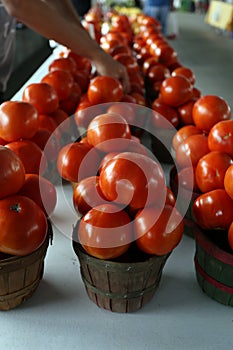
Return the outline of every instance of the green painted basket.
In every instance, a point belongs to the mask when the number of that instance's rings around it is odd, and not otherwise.
[[[208,237],[202,230],[197,227],[195,229],[195,234],[196,250],[194,260],[197,281],[201,288],[208,296],[222,304],[230,306],[233,306],[233,253],[227,251],[220,248],[213,242]]]

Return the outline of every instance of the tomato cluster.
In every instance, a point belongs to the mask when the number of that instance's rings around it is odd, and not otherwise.
[[[81,217],[73,238],[79,240],[85,250],[90,254],[101,259],[112,259],[125,256],[132,245],[136,245],[138,250],[148,254],[162,255],[170,253],[180,242],[183,232],[183,218],[175,207],[175,198],[171,190],[167,187],[164,174],[160,165],[156,162],[143,144],[131,134],[130,127],[124,116],[124,103],[116,104],[118,113],[111,112],[111,107],[115,105],[111,104],[104,104],[104,113],[96,115],[88,124],[86,132],[81,140],[65,145],[59,152],[57,163],[58,170],[62,178],[73,183],[73,204],[77,214]]]
[[[228,231],[227,244],[233,249],[232,240],[232,233],[233,211],[233,193],[232,189],[233,171],[233,122],[229,105],[223,98],[215,95],[205,95],[196,100],[192,109],[193,124],[184,126],[177,131],[173,138],[172,142],[178,170],[177,176],[187,190],[196,192],[196,197],[192,206],[192,210],[193,218],[200,227],[205,230],[212,231],[209,235],[215,237],[218,232],[219,242],[224,234]],[[193,183],[189,180],[193,175]]]

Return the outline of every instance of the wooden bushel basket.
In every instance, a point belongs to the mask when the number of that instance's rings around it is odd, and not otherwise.
[[[36,290],[43,276],[44,264],[44,260],[47,250],[49,243],[49,241],[52,236],[52,230],[50,222],[48,222],[48,233],[46,239],[42,245],[34,252],[28,255],[20,257],[16,256],[10,256],[0,260],[0,311],[8,310],[12,309],[18,306],[31,297]]]
[[[233,254],[224,250],[220,248],[207,237],[200,229],[196,227],[195,232],[196,250],[194,259],[196,275],[198,283],[203,291],[210,297],[216,301],[225,305],[233,306]]]
[[[79,243],[73,241],[73,248],[79,260],[82,279],[89,297],[98,307],[114,312],[125,313],[136,311],[151,300],[160,282],[164,265],[169,255],[147,257],[144,261],[142,260],[135,262],[127,261],[103,260],[92,257],[86,253]]]

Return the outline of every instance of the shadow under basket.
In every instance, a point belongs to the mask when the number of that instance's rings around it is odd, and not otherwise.
[[[18,306],[31,297],[36,290],[43,276],[44,268],[44,260],[50,240],[52,236],[52,230],[50,222],[48,224],[48,232],[44,242],[37,250],[30,254],[25,256],[14,256],[1,254],[0,259],[0,310],[4,311],[12,309]]]
[[[216,301],[225,305],[229,306],[233,306],[233,254],[224,250],[220,248],[208,238],[206,234],[202,232],[202,230],[196,227],[195,232],[196,250],[194,260],[195,266],[196,276],[198,283],[203,291],[210,297]]]
[[[128,257],[130,253],[126,253],[125,258],[121,256],[121,261],[115,260],[102,260],[91,256],[87,254],[79,243],[73,241],[73,248],[79,260],[82,280],[85,286],[86,291],[89,297],[98,307],[114,312],[124,313],[133,312],[141,308],[152,299],[160,282],[164,265],[169,255],[159,256],[150,256],[143,254],[145,257],[134,263]]]

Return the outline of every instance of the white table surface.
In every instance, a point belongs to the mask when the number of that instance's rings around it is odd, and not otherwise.
[[[175,249],[165,265],[160,285],[152,300],[141,309],[133,313],[125,314],[114,313],[98,308],[88,297],[84,288],[79,269],[79,263],[73,250],[71,240],[60,231],[71,233],[74,216],[70,207],[71,189],[69,185],[57,186],[58,196],[58,203],[52,218],[55,223],[53,245],[49,246],[45,261],[45,269],[44,276],[35,294],[27,301],[19,307],[0,314],[0,349],[13,350],[49,350],[72,349],[93,350],[97,349],[120,350],[174,350],[179,349],[228,350],[233,349],[233,309],[216,302],[204,294],[197,283],[195,275],[194,262],[195,243],[192,238],[184,236],[179,246]],[[47,71],[48,64],[55,57],[51,55],[26,84],[34,81],[38,82]],[[22,88],[13,99],[21,99]]]

